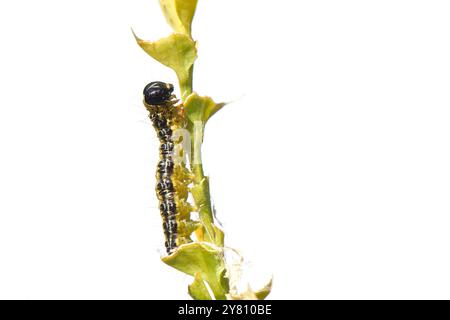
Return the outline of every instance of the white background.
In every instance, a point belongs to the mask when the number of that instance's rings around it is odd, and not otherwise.
[[[194,26],[194,36],[199,42],[199,56],[195,70],[195,89],[218,100],[234,101],[208,123],[204,148],[204,163],[211,180],[212,194],[230,246],[240,249],[253,268],[251,274],[263,280],[274,274],[273,299],[450,298],[450,154],[449,149],[450,135],[450,5],[448,1],[278,1],[200,0]],[[0,298],[166,299],[187,298],[186,290],[189,279],[160,262],[162,234],[154,189],[154,171],[157,159],[157,140],[141,101],[142,87],[152,80],[175,82],[174,74],[148,57],[133,41],[131,26],[142,38],[155,40],[170,33],[156,0],[122,1],[42,1],[21,0],[0,2]]]

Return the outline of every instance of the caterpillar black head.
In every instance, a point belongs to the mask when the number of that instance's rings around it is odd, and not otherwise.
[[[146,85],[143,92],[144,96],[145,103],[151,105],[161,105],[166,103],[170,98],[174,89],[173,85],[162,82],[156,81],[150,83]]]

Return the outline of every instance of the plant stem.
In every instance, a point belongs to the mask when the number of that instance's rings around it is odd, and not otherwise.
[[[191,190],[195,203],[199,213],[199,217],[202,223],[205,232],[203,240],[212,243],[218,244],[215,235],[215,231],[213,227],[214,221],[210,197],[209,180],[204,174],[201,156],[201,147],[203,140],[204,123],[199,122],[189,127],[191,135],[191,149],[190,162],[191,170],[194,176],[193,181],[193,186]]]
[[[195,203],[199,213],[199,217],[205,231],[201,240],[220,245],[221,240],[216,238],[214,227],[213,228],[214,222],[213,213],[210,196],[209,180],[204,174],[201,157],[201,147],[203,140],[204,123],[199,126],[189,126],[191,137],[191,145],[190,164],[191,170],[194,175],[192,193]],[[188,72],[188,77],[184,79],[179,78],[180,87],[183,102],[193,91],[193,75],[194,65],[192,65]]]
[[[192,65],[188,71],[188,72],[187,76],[184,76],[178,75],[179,85],[180,83],[181,96],[183,101],[192,93],[193,89],[193,73],[194,65]]]
[[[209,183],[208,178],[204,176],[202,164],[198,164],[193,166],[192,164],[191,169],[194,174],[194,185],[192,194],[197,208],[199,213],[199,217],[202,224],[205,229],[204,239],[202,240],[215,244],[219,244],[217,240],[216,241],[215,231],[213,227],[214,222],[213,217],[212,208],[210,198]]]

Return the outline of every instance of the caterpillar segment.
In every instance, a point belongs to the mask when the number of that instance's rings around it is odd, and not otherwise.
[[[192,175],[182,162],[177,164],[174,158],[174,152],[184,152],[179,140],[174,142],[173,135],[173,131],[178,128],[185,128],[185,122],[182,115],[183,109],[173,93],[174,88],[173,85],[160,82],[151,82],[144,89],[144,104],[149,113],[149,117],[155,129],[160,142],[159,151],[159,159],[156,171],[156,194],[159,201],[159,206],[165,240],[165,245],[167,254],[172,254],[180,244],[192,242],[191,235],[198,227],[198,222],[191,220],[190,215],[194,208],[187,202],[189,191],[189,185],[192,181]]]

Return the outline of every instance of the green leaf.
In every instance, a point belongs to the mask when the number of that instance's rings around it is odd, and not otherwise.
[[[226,103],[215,103],[211,97],[205,96],[200,96],[194,92],[187,97],[184,104],[185,108],[186,115],[190,122],[193,123],[200,121],[204,124],[218,111],[226,105]]]
[[[203,278],[202,278],[200,273],[199,272],[195,274],[194,281],[191,285],[188,286],[188,292],[191,297],[195,300],[212,300],[212,299],[204,282]]]
[[[160,0],[160,5],[167,21],[172,28],[175,32],[184,34],[191,35],[191,27],[197,4],[197,0]]]
[[[187,274],[195,277],[199,273],[202,278],[208,283],[216,299],[221,300],[227,299],[225,295],[228,291],[228,279],[225,279],[226,269],[222,250],[207,243],[194,242],[182,245],[172,254],[162,258],[163,262],[176,269]]]
[[[178,78],[182,92],[191,93],[186,88],[192,88],[192,67],[197,57],[196,43],[188,36],[184,34],[175,33],[167,37],[154,42],[142,40],[133,32],[136,40],[140,47],[153,58],[166,66],[174,70]]]

